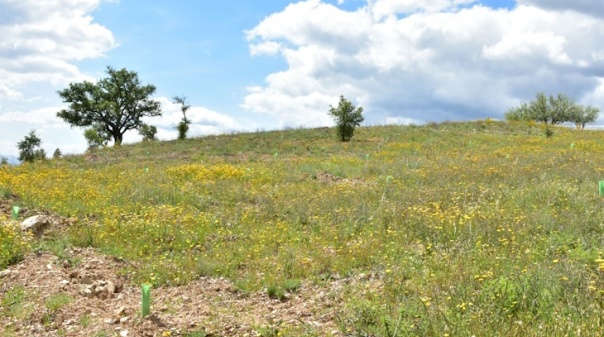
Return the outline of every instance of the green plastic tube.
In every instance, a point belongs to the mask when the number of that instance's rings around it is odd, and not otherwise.
[[[17,220],[19,215],[20,207],[18,206],[13,206],[12,211],[12,218],[13,220]]]
[[[600,196],[604,196],[604,181],[600,181],[599,184],[599,192]]]
[[[142,316],[143,318],[149,314],[150,313],[151,295],[151,285],[147,284],[143,284],[142,287]]]

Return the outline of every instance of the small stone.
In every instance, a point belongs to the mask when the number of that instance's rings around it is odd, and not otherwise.
[[[116,293],[116,288],[115,284],[111,281],[107,281],[107,283],[106,287],[109,293],[112,294]]]
[[[128,330],[124,330],[119,333],[120,337],[127,337],[129,333],[129,331]]]
[[[80,288],[80,294],[87,298],[91,298],[95,296],[94,295],[90,285],[86,285]]]
[[[121,316],[125,314],[126,312],[126,308],[122,306],[123,307],[119,307],[115,312],[116,317],[117,316]]]
[[[0,271],[0,278],[3,278],[11,274],[11,271],[7,269],[7,270]]]
[[[126,323],[129,319],[129,317],[125,316],[126,317],[121,317],[119,320],[119,321],[121,324]]]
[[[119,322],[119,319],[115,318],[109,318],[104,320],[104,322],[107,324],[115,324]]]
[[[50,218],[47,216],[41,215],[37,215],[28,218],[23,221],[20,226],[22,231],[32,231],[36,232],[38,231],[49,224],[50,224]]]

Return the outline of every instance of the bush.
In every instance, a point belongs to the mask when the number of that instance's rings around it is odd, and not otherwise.
[[[156,136],[157,132],[157,127],[152,125],[144,124],[142,124],[139,128],[139,134],[143,137],[143,141],[153,141],[157,140]]]
[[[350,141],[354,133],[356,127],[361,125],[359,124],[364,121],[364,117],[362,116],[363,108],[361,107],[357,108],[343,96],[340,96],[340,100],[337,108],[330,106],[329,114],[333,117],[336,123],[336,127],[339,138],[342,142]]]

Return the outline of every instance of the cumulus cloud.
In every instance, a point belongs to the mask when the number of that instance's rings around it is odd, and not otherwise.
[[[559,11],[527,3],[518,5],[512,9],[493,9],[470,0],[368,0],[365,6],[349,11],[318,0],[309,0],[294,4],[266,18],[246,34],[253,55],[278,55],[287,62],[287,69],[267,75],[265,85],[250,87],[242,105],[251,112],[273,115],[282,126],[316,126],[329,124],[328,107],[342,94],[365,108],[366,121],[370,123],[432,121],[500,117],[507,108],[532,97],[539,91],[551,93],[564,92],[578,100],[594,97],[604,75],[604,50],[600,42],[604,36],[604,20],[576,10]]]
[[[92,14],[102,0],[63,0],[47,1],[25,0],[0,0],[0,80],[0,129],[2,154],[16,154],[15,144],[22,139],[29,130],[35,129],[43,140],[43,147],[50,153],[59,146],[64,153],[83,151],[86,146],[80,130],[71,128],[56,117],[58,98],[55,93],[57,89],[71,82],[94,79],[81,72],[76,65],[77,61],[101,57],[116,46],[113,34],[106,28],[94,22]],[[52,101],[49,97],[57,98]]]
[[[116,46],[112,33],[106,28],[94,22],[91,13],[99,4],[100,0],[70,0],[48,1],[24,0],[1,0],[0,5],[0,74],[0,98],[13,100],[22,98],[22,86],[34,82],[41,82],[57,85],[88,78],[72,63],[80,60],[99,57]]]

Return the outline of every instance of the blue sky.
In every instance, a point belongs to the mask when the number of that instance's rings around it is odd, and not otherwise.
[[[160,139],[175,139],[174,127],[180,118],[177,106],[169,101],[174,95],[185,95],[191,104],[192,136],[238,131],[249,131],[333,125],[327,114],[329,105],[336,103],[340,94],[365,108],[366,125],[422,123],[433,121],[501,118],[508,108],[532,98],[538,90],[550,93],[564,92],[581,103],[604,108],[604,4],[586,0],[483,0],[399,0],[209,1],[58,0],[49,3],[32,0],[12,1],[0,0],[0,52],[0,155],[17,155],[16,143],[33,129],[41,136],[44,148],[51,154],[58,147],[65,153],[82,153],[86,148],[82,129],[73,128],[56,118],[56,113],[64,106],[56,93],[69,83],[102,78],[107,65],[137,71],[142,81],[157,86],[156,98],[162,102],[164,116],[147,122],[158,126]],[[135,131],[126,134],[126,142],[139,141]]]

